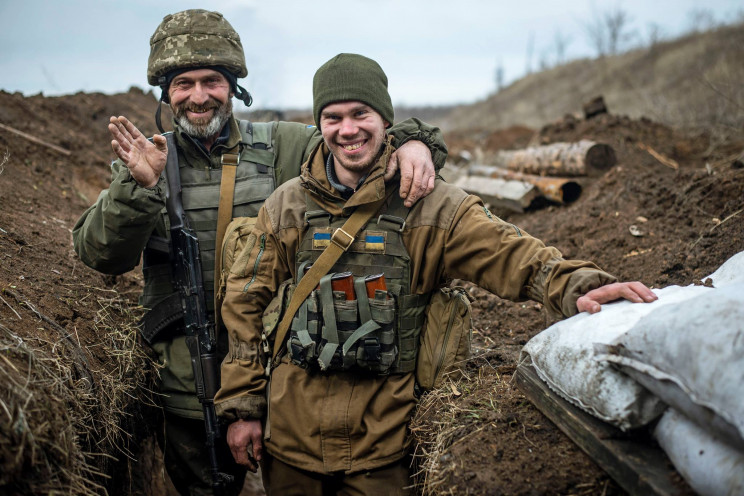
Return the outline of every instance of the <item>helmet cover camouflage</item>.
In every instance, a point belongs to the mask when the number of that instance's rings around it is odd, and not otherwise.
[[[150,39],[150,53],[147,72],[148,83],[154,86],[164,84],[161,78],[173,70],[220,66],[225,68],[239,79],[248,75],[243,49],[239,36],[226,19],[218,12],[212,12],[200,9],[192,9],[165,16],[163,20]]]

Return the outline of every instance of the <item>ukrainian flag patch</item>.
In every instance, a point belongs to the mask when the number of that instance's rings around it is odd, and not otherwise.
[[[322,249],[330,245],[331,239],[331,232],[317,232],[313,234],[313,249]]]
[[[385,233],[381,232],[367,232],[365,238],[365,251],[378,252],[385,252]]]

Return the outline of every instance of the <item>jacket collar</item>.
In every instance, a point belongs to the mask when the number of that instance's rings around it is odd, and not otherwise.
[[[319,205],[333,215],[348,215],[358,206],[376,201],[386,195],[386,187],[383,177],[391,155],[396,150],[392,144],[392,137],[388,136],[385,142],[383,151],[380,157],[373,167],[365,180],[357,189],[349,199],[345,200],[337,190],[331,185],[326,172],[326,161],[330,151],[323,141],[311,152],[308,159],[302,167],[301,174],[301,184]]]

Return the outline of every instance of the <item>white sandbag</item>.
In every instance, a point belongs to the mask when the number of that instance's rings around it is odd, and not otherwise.
[[[692,300],[659,308],[642,319],[631,329],[620,337],[598,358],[614,363],[661,399],[707,430],[744,452],[744,283],[726,285],[711,290]]]
[[[636,304],[625,301],[603,305],[601,312],[591,315],[583,313],[555,324],[531,339],[525,346],[520,355],[520,363],[531,363],[539,377],[562,397],[591,414],[624,430],[644,426],[659,416],[666,407],[663,403],[629,377],[615,369],[607,363],[595,360],[593,345],[597,343],[609,344],[632,327],[644,316],[661,307],[698,297],[714,289],[701,286],[669,287],[654,291],[660,299],[652,303]]]
[[[712,281],[714,287],[722,287],[729,284],[744,283],[744,250],[734,255],[730,258],[713,273],[709,277]]]
[[[744,453],[736,450],[707,433],[676,410],[670,408],[664,414],[654,430],[654,436],[679,473],[696,492],[702,496],[739,496],[744,494]]]

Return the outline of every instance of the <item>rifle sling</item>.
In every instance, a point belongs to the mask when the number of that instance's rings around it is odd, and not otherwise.
[[[384,196],[375,202],[359,206],[344,224],[332,234],[331,242],[300,280],[295,290],[286,312],[279,325],[274,343],[272,357],[276,358],[281,348],[293,318],[302,303],[318,284],[320,280],[332,267],[344,252],[351,246],[360,230],[382,206],[386,199]]]
[[[153,308],[146,312],[140,323],[140,330],[143,337],[148,344],[152,345],[163,330],[167,328],[170,324],[183,319],[183,309],[180,294],[174,293],[168,297],[154,305]]]

